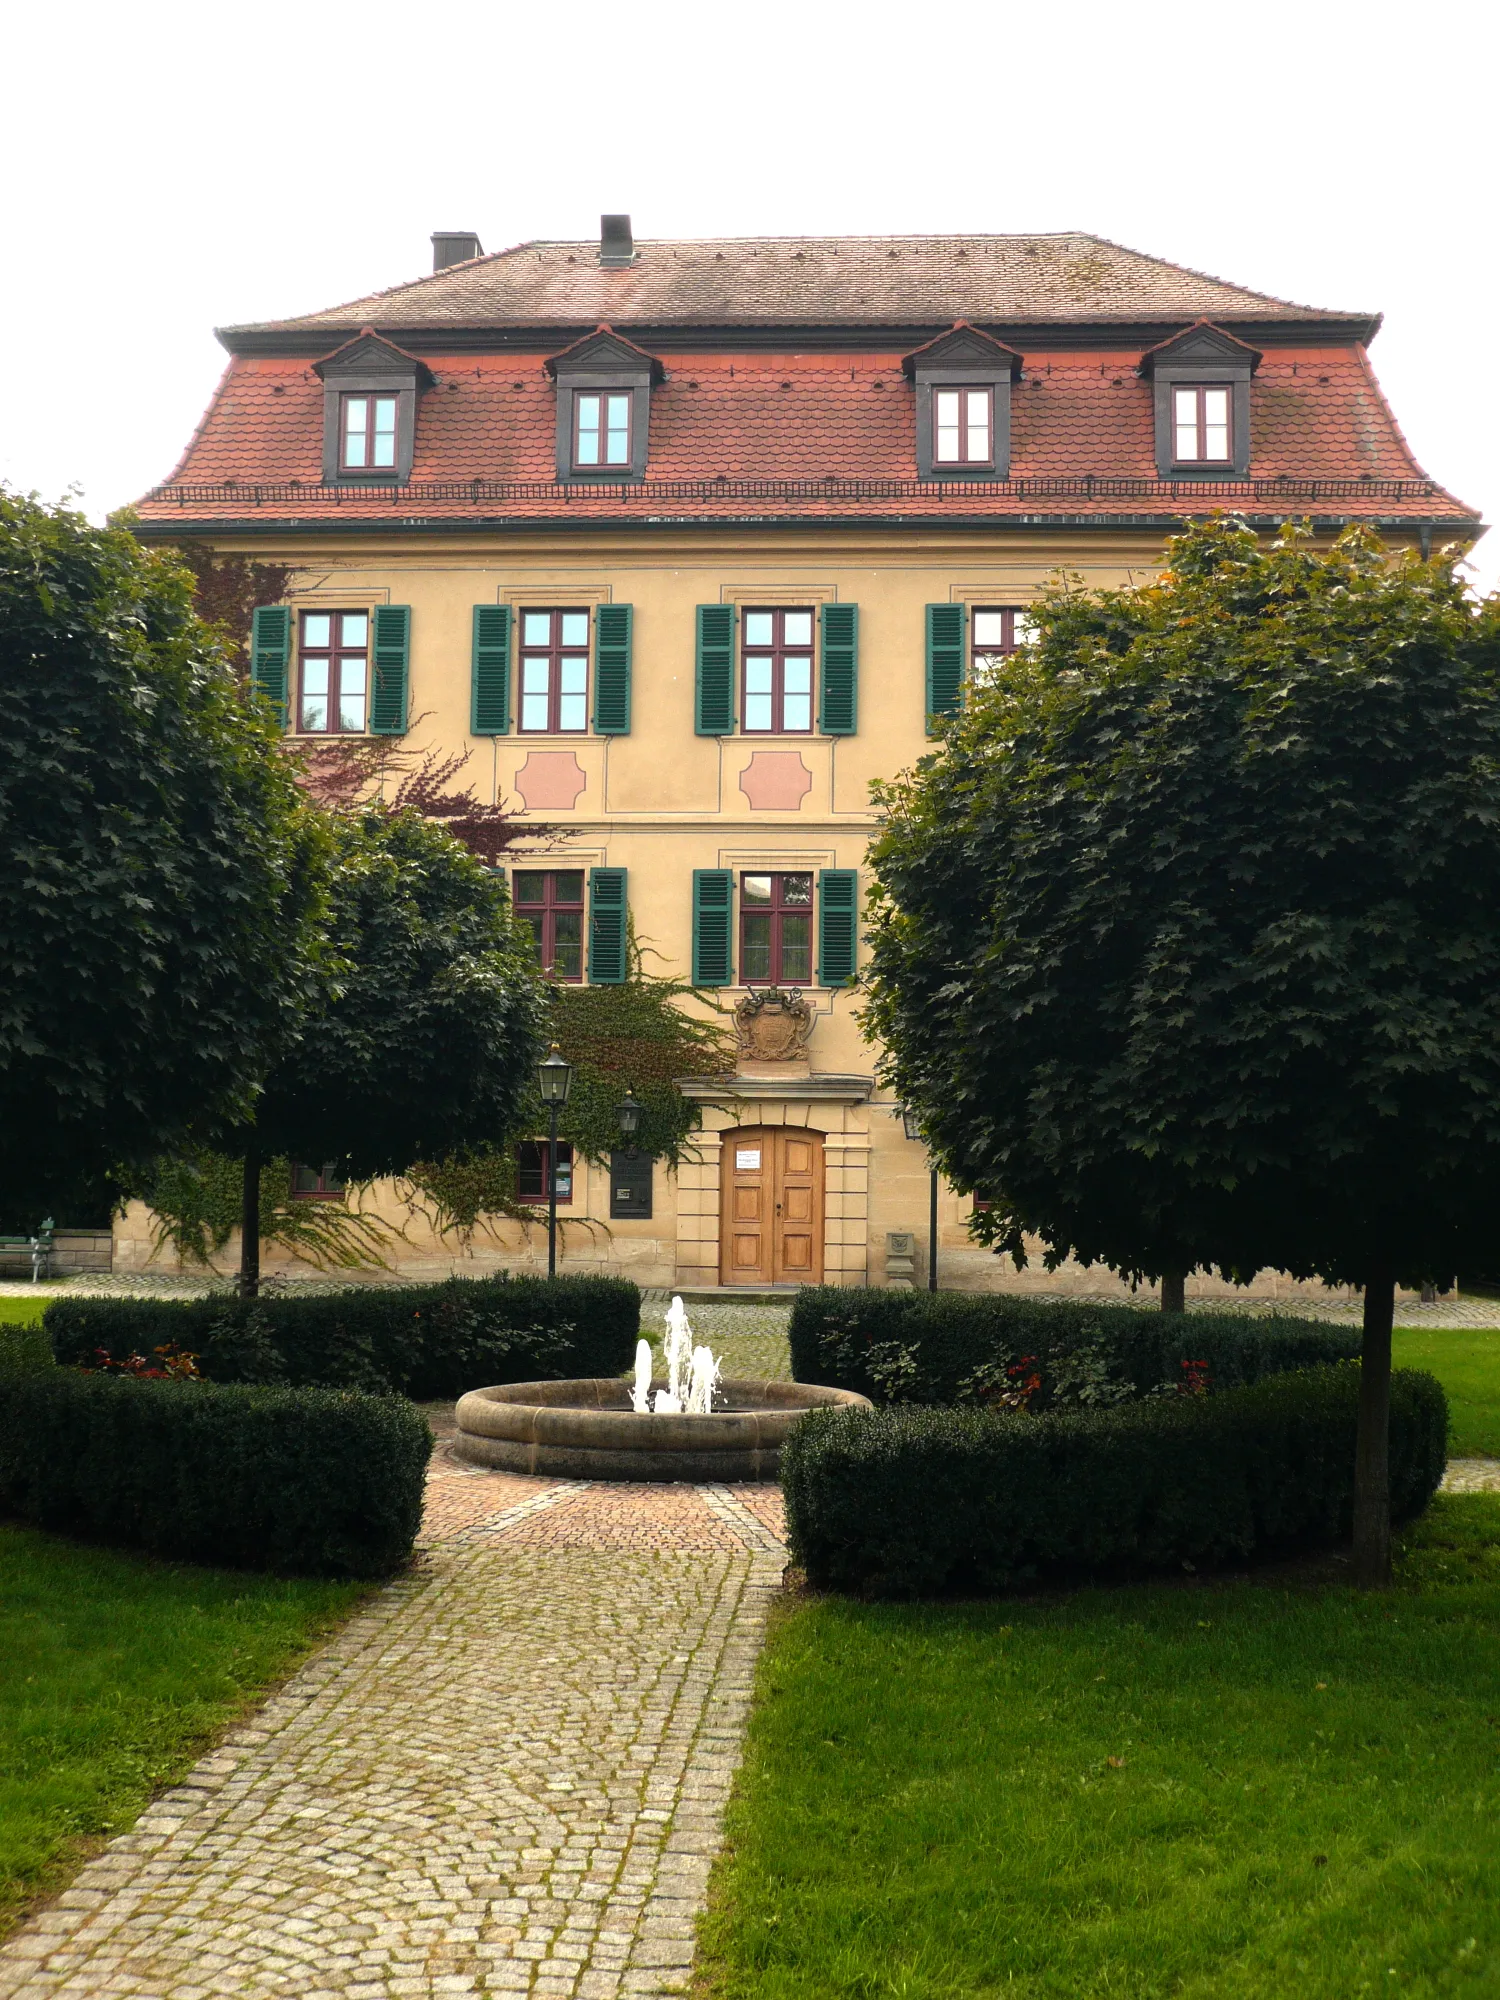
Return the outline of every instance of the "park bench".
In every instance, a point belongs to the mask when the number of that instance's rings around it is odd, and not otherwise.
[[[36,1234],[29,1236],[12,1236],[0,1235],[0,1265],[13,1260],[30,1259],[32,1282],[50,1276],[54,1239],[54,1221],[50,1217],[41,1223]]]

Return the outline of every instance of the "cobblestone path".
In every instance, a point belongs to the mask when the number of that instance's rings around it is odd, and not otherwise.
[[[438,1448],[419,1562],[372,1600],[286,1687],[87,1867],[63,1895],[0,1948],[0,1997],[177,2000],[476,1995],[576,1996],[576,2000],[683,1992],[689,1983],[693,1936],[744,1727],[766,1604],[785,1563],[779,1489],[558,1484],[461,1468]]]

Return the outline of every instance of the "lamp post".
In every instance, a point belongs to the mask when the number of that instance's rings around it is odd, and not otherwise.
[[[644,1106],[634,1098],[633,1093],[627,1088],[626,1097],[617,1107],[617,1116],[621,1135],[628,1142],[633,1141],[639,1132]]]
[[[938,1170],[933,1164],[930,1175],[929,1222],[929,1257],[928,1290],[938,1290],[937,1270],[938,1184]],[[908,1107],[903,1107],[902,1115],[905,1134],[909,1140],[922,1141],[923,1135],[917,1114]]]
[[[549,1113],[548,1192],[548,1277],[556,1274],[557,1172],[558,1121],[560,1110],[567,1103],[571,1082],[571,1066],[564,1061],[558,1045],[554,1042],[547,1057],[537,1065],[538,1092]]]

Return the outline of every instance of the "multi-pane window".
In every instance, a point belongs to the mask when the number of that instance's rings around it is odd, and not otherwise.
[[[291,1193],[293,1198],[343,1200],[347,1186],[336,1162],[330,1161],[317,1166],[301,1163],[293,1163]]]
[[[1028,615],[1021,609],[1010,607],[974,608],[971,617],[971,679],[980,686],[991,678],[1003,659],[1028,641],[1030,635]]]
[[[520,730],[543,733],[575,733],[587,731],[589,610],[524,610],[520,612],[521,642]]]
[[[629,470],[631,456],[631,393],[627,391],[586,392],[580,390],[574,394],[574,466],[578,469]]]
[[[362,733],[367,725],[369,613],[365,611],[304,611],[301,615],[299,729],[313,733]]]
[[[397,420],[398,398],[394,395],[347,394],[342,397],[340,466],[344,470],[393,470],[396,465]]]
[[[1230,388],[1223,386],[1176,386],[1173,390],[1173,456],[1176,463],[1228,463],[1231,458]]]
[[[942,465],[988,467],[993,464],[993,389],[989,387],[962,387],[958,388],[935,388],[933,393],[934,447],[935,464]]]
[[[810,733],[812,726],[814,613],[810,610],[747,610],[743,614],[743,729],[750,733]]]
[[[583,972],[584,878],[583,870],[556,870],[548,871],[517,871],[513,878],[513,900],[516,914],[530,925],[539,964],[546,975],[563,982],[581,983]]]
[[[551,1192],[551,1149],[549,1140],[521,1141],[518,1148],[518,1197],[528,1202],[547,1202]],[[559,1204],[571,1203],[573,1188],[573,1148],[570,1142],[558,1141],[556,1156],[556,1198]]]
[[[809,985],[812,978],[813,879],[811,873],[746,874],[741,876],[741,968],[744,984]]]

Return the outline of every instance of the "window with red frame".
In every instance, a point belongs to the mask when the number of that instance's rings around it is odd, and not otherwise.
[[[346,1193],[346,1183],[335,1162],[325,1162],[320,1167],[297,1162],[293,1164],[291,1193],[294,1198],[309,1199],[342,1200]]]
[[[805,986],[812,982],[813,879],[811,873],[747,874],[741,876],[741,977],[745,985],[763,984]]]
[[[299,668],[300,672],[299,729],[309,733],[363,733],[367,727],[368,655],[370,616],[367,611],[302,611],[300,627]]]
[[[975,684],[982,685],[992,677],[1000,662],[1030,637],[1027,613],[1016,607],[976,607],[971,614],[971,677]]]
[[[1173,388],[1173,456],[1176,463],[1230,463],[1232,455],[1231,426],[1231,390],[1226,385],[1180,385]]]
[[[518,1148],[518,1196],[523,1202],[548,1202],[551,1197],[551,1149],[549,1140],[521,1141]],[[573,1148],[570,1142],[558,1141],[556,1161],[557,1202],[561,1205],[571,1202],[573,1190]]]
[[[989,387],[958,387],[933,389],[934,462],[941,466],[971,466],[987,468],[993,466],[993,389]]]
[[[583,970],[584,874],[582,870],[517,871],[513,878],[513,901],[516,914],[525,920],[532,931],[539,964],[546,975],[564,983],[582,982]]]
[[[741,714],[745,733],[810,733],[812,729],[814,620],[812,609],[746,609],[742,619],[743,696]]]
[[[575,469],[628,471],[631,459],[631,395],[630,391],[592,392],[577,391],[574,396],[574,425],[573,462]]]
[[[520,611],[521,639],[520,730],[537,733],[584,733],[587,728],[590,614],[588,610],[524,610]]]
[[[345,394],[341,400],[340,469],[348,471],[386,471],[396,469],[396,455],[398,398],[394,395]]]

